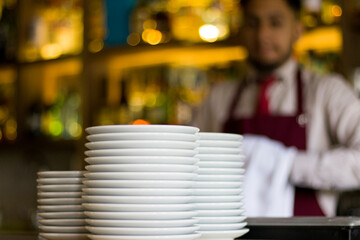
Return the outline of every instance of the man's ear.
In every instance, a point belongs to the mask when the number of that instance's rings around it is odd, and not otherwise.
[[[300,39],[304,32],[304,26],[300,20],[297,20],[295,24],[293,32],[294,42],[295,42]]]

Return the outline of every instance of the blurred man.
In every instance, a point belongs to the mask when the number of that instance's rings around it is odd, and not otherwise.
[[[292,55],[293,45],[301,36],[303,27],[299,19],[301,5],[299,0],[241,0],[244,13],[244,25],[242,30],[243,42],[249,53],[246,77],[238,82],[232,82],[222,83],[215,86],[195,117],[194,125],[199,127],[201,131],[227,132],[245,134],[245,142],[248,134],[270,138],[274,146],[296,147],[296,153],[293,158],[289,175],[289,182],[296,186],[293,210],[293,216],[335,216],[337,191],[360,188],[360,103],[357,97],[341,76],[333,74],[321,76],[300,65]]]

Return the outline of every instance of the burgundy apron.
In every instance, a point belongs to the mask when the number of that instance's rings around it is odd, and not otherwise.
[[[240,83],[233,100],[230,106],[228,119],[223,126],[223,131],[229,133],[250,134],[263,135],[275,140],[282,142],[286,146],[293,146],[301,150],[306,150],[306,131],[303,110],[301,72],[298,68],[296,79],[297,85],[297,113],[293,116],[286,116],[274,115],[256,114],[252,117],[240,118],[235,118],[235,111],[238,100],[245,86],[244,82]],[[314,190],[305,188],[295,187],[294,216],[324,216],[324,215],[316,199]]]

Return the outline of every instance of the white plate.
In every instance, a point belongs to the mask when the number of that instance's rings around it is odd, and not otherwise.
[[[194,208],[194,204],[125,204],[93,203],[84,203],[83,206],[86,210],[87,211],[115,211],[134,212],[138,212],[169,211],[186,211],[193,210]]]
[[[193,188],[224,188],[222,189],[231,188],[239,188],[242,184],[241,182],[237,181],[229,181],[225,182],[195,182]]]
[[[198,210],[196,211],[198,215],[196,216],[199,217],[222,217],[237,216],[241,216],[244,212],[244,210],[242,209],[232,209],[228,210]]]
[[[88,180],[83,183],[88,187],[102,187],[109,188],[107,187],[118,188],[123,188],[121,187],[128,188],[187,188],[192,187],[195,183],[195,181],[172,181],[168,180],[164,181],[165,180]]]
[[[41,178],[37,179],[37,181],[38,183],[44,185],[53,184],[57,185],[62,184],[81,184],[84,178]]]
[[[38,192],[37,195],[39,199],[48,198],[80,198],[82,196],[82,192]]]
[[[238,134],[226,133],[207,132],[206,132],[199,132],[198,135],[201,141],[202,140],[222,140],[239,141],[243,139],[243,136]]]
[[[242,201],[243,197],[244,196],[234,195],[232,196],[194,196],[194,202],[197,203],[208,203],[231,202],[238,202]]]
[[[196,218],[199,222],[199,224],[221,224],[238,223],[243,222],[248,217],[244,216],[230,216],[226,217],[196,217]]]
[[[141,157],[133,156],[117,156],[119,157],[113,156],[114,157],[110,156],[106,157],[93,157],[85,158],[85,161],[90,164],[187,164],[192,165],[198,162],[199,159],[194,157],[186,157],[174,156],[170,157],[164,156],[139,156]]]
[[[197,142],[200,146],[201,147],[216,147],[233,148],[239,148],[241,146],[241,142],[239,141],[230,141],[212,140],[198,140]]]
[[[40,171],[37,173],[39,178],[78,178],[82,177],[84,172],[82,171]]]
[[[199,169],[195,171],[200,175],[203,174],[207,175],[214,174],[224,175],[225,174],[236,175],[240,175],[245,173],[245,170],[241,168],[205,168],[199,168]]]
[[[212,147],[198,147],[197,150],[198,150],[198,154],[219,154],[223,155],[224,154],[228,154],[237,155],[241,153],[241,149],[239,148],[230,148]]]
[[[250,230],[245,228],[243,229],[237,230],[219,231],[201,231],[201,238],[197,239],[200,240],[210,240],[208,239],[215,240],[233,240],[246,234],[246,233]]]
[[[113,212],[84,211],[85,215],[90,218],[97,219],[106,219],[111,220],[109,219],[128,220],[171,220],[190,219],[193,217],[197,216],[197,212],[195,211],[188,211],[166,212]]]
[[[95,172],[93,173],[85,173],[85,175],[88,179],[107,180],[194,180],[198,175],[195,173],[184,173],[174,172],[168,173],[170,172],[123,172],[119,173],[115,172]]]
[[[101,164],[97,165],[89,165],[85,167],[88,171],[93,172],[192,172],[197,171],[198,167],[194,165],[169,164]]]
[[[187,196],[192,194],[193,193],[193,189],[187,189],[173,188],[175,189],[169,188],[83,188],[84,193],[85,193],[89,195],[96,195],[129,196]]]
[[[38,185],[37,187],[39,191],[46,192],[64,192],[68,191],[77,192],[81,192],[82,187],[84,187],[84,185],[80,184],[60,184],[58,185]]]
[[[243,162],[234,162],[216,161],[206,161],[201,160],[195,164],[201,168],[235,168],[235,169],[243,167],[245,163]]]
[[[107,141],[130,140],[165,140],[186,141],[193,142],[197,140],[198,140],[198,136],[194,134],[173,133],[159,132],[131,132],[133,133],[127,132],[129,133],[115,133],[95,134],[89,135],[85,138],[90,141],[92,142],[103,141]]]
[[[52,226],[85,226],[86,222],[85,223],[85,219],[39,219],[38,222],[43,225]]]
[[[40,225],[38,226],[41,231],[56,233],[85,233],[87,232],[85,226],[50,226]]]
[[[240,181],[244,179],[244,175],[240,174],[236,175],[230,174],[226,175],[216,174],[200,174],[202,175],[197,175],[196,180],[197,181],[208,181],[212,182],[223,181]]]
[[[184,227],[191,226],[199,222],[195,219],[191,219],[169,220],[116,220],[96,219],[86,219],[86,223],[89,225],[95,226],[114,227]]]
[[[77,212],[39,212],[37,213],[38,215],[39,216],[46,219],[80,219],[85,217],[83,211],[79,211]]]
[[[238,209],[243,206],[243,203],[241,202],[228,202],[224,203],[195,203],[195,209],[198,210],[219,210],[234,209]]]
[[[146,196],[93,196],[89,195],[88,197],[87,195],[82,197],[84,202],[97,203],[123,203],[144,204],[174,204],[189,203],[193,201],[195,197],[189,196],[170,196],[166,197],[158,196],[150,196],[152,197]]]
[[[154,235],[150,236],[142,235],[92,235],[88,235],[89,239],[94,240],[120,240],[118,239],[125,240],[190,240],[199,239],[200,235],[201,234],[196,233],[195,234],[175,235]]]
[[[194,150],[197,146],[198,148],[199,144],[195,142],[178,141],[160,140],[133,140],[125,141],[127,140],[123,140],[119,141],[111,141],[91,142],[85,143],[85,146],[89,149],[93,150],[112,149],[131,149],[133,148],[138,149],[143,148],[154,149],[152,148],[159,149],[187,149]]]
[[[50,212],[67,212],[82,211],[83,209],[82,205],[80,204],[76,205],[38,205],[38,207],[37,207],[39,211]]]
[[[133,132],[156,132],[177,133],[194,134],[199,132],[199,129],[195,127],[188,126],[174,125],[107,125],[103,126],[98,126],[90,127],[85,129],[87,133],[91,134],[112,133]]]
[[[187,234],[192,234],[200,228],[196,226],[184,227],[179,227],[165,228],[161,227],[157,228],[145,228],[137,227],[133,228],[125,227],[99,227],[87,226],[86,228],[90,233],[97,234],[101,234],[112,235],[116,234],[123,235],[166,235]]]
[[[65,205],[72,204],[72,205],[76,204],[80,204],[82,203],[82,199],[80,198],[47,198],[45,199],[39,199],[37,200],[38,204],[43,205]]]
[[[40,236],[48,240],[88,240],[87,234],[75,233],[39,233]]]
[[[199,231],[222,231],[235,230],[239,230],[245,227],[248,224],[245,222],[241,222],[243,223],[238,223],[220,224],[197,224],[199,225],[196,225],[200,227]]]
[[[242,188],[226,189],[213,189],[207,188],[209,189],[193,189],[193,195],[196,196],[216,196],[233,195],[238,195],[242,192]]]
[[[142,148],[138,149],[122,149],[116,150],[112,149],[98,150],[91,150],[85,151],[85,155],[89,157],[94,157],[115,156],[175,156],[190,157],[194,157],[198,152],[197,150],[177,149],[153,149]]]
[[[197,154],[196,157],[204,161],[216,161],[227,162],[227,161],[231,162],[235,162],[244,161],[245,157],[243,154]]]

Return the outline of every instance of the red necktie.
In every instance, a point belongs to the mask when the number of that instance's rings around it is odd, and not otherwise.
[[[257,113],[260,114],[265,115],[269,115],[269,100],[266,95],[266,93],[271,84],[277,79],[272,75],[271,75],[269,76],[268,76],[261,81],[261,84],[259,98],[257,109]]]

